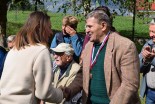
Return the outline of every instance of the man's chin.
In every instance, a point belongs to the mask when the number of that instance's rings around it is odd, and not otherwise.
[[[90,42],[99,43],[99,41],[91,39],[89,40]]]
[[[152,39],[155,44],[155,38]]]
[[[91,39],[91,36],[89,41],[91,42],[95,42],[94,39]]]

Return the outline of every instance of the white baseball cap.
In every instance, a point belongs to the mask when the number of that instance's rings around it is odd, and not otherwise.
[[[71,45],[71,44],[64,43],[60,43],[57,47],[54,48],[50,48],[55,52],[64,52],[69,55],[73,55],[74,54],[74,50]]]

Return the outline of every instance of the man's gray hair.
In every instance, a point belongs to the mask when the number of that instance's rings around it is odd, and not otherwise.
[[[111,27],[111,22],[110,18],[104,11],[100,10],[95,10],[91,12],[87,15],[86,20],[93,17],[96,19],[97,19],[99,24],[103,22],[103,21],[106,22],[109,27]]]
[[[150,23],[150,25],[155,25],[155,18],[153,18]]]
[[[70,51],[65,51],[65,54],[69,56],[73,56],[74,52]]]
[[[7,38],[7,42],[10,41],[11,41],[11,42],[15,40],[16,35],[11,35]]]

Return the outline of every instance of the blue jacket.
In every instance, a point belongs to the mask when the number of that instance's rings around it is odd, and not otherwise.
[[[73,36],[67,36],[62,34],[62,32],[58,32],[60,33],[56,33],[52,41],[50,48],[55,48],[58,44],[64,42],[65,43],[71,44],[73,48],[75,53],[74,56],[74,60],[77,61],[77,60],[80,56],[82,51],[83,41],[83,39],[80,35],[76,34]],[[59,42],[60,41],[59,43],[57,42],[58,40],[58,38],[56,38],[60,35],[62,35],[63,41],[60,36]]]
[[[0,46],[0,77],[1,79],[2,70],[3,72],[3,67],[5,59],[7,52],[4,48]]]
[[[153,58],[151,62],[147,64],[144,65],[143,61],[142,60],[143,58],[141,53],[139,54],[140,64],[140,72],[143,73],[143,76],[140,88],[140,96],[142,99],[145,95],[148,88],[147,86],[146,79],[146,72],[147,74],[150,69],[151,65],[155,66],[155,58]],[[155,44],[153,43],[152,39],[148,41],[147,41],[143,47],[142,49],[142,51],[144,47],[149,46],[152,48]]]

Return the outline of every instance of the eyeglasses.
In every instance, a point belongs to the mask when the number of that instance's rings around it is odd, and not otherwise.
[[[59,56],[63,56],[64,54],[64,52],[55,52],[52,54]]]
[[[11,43],[13,41],[7,40],[7,43]]]

